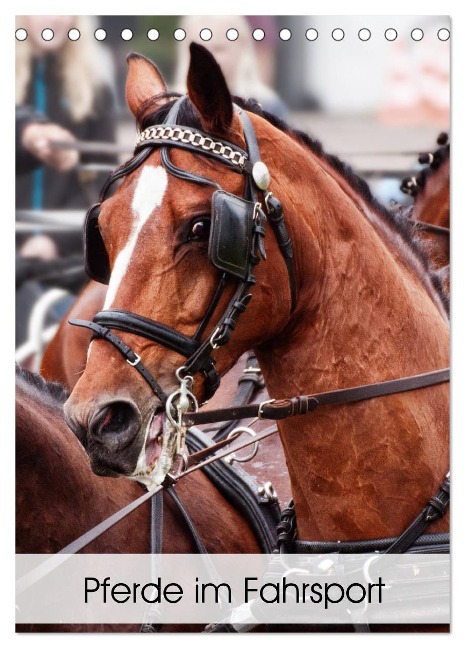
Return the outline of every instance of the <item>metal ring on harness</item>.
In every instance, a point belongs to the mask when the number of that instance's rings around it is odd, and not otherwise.
[[[258,442],[254,444],[250,454],[243,457],[239,457],[233,452],[225,458],[225,461],[231,465],[235,460],[240,463],[244,463],[249,461],[255,457],[258,451],[259,444]],[[237,435],[237,433],[245,433],[252,437],[256,436],[256,432],[249,427],[244,426],[240,426],[233,429],[229,434],[227,438],[230,438]]]
[[[167,400],[165,409],[167,417],[171,424],[177,428],[181,427],[180,415],[190,410],[189,400],[193,407],[193,411],[198,411],[198,403],[193,393],[189,389],[193,383],[193,377],[189,375],[181,376],[181,372],[186,369],[184,366],[180,366],[175,372],[180,384],[180,388],[171,393]],[[176,409],[178,416],[178,420],[174,420],[173,413]],[[175,399],[180,401],[176,406],[174,403]]]

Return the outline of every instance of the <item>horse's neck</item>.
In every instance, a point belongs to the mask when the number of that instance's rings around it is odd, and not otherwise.
[[[299,304],[288,331],[263,349],[257,351],[270,396],[279,398],[381,381],[442,368],[448,365],[448,326],[440,307],[411,265],[410,253],[399,250],[382,232],[367,216],[340,184],[321,175],[313,197],[296,188],[297,204],[295,210],[289,205],[286,214],[294,234],[295,266],[299,273]],[[435,387],[352,405],[322,408],[309,415],[281,422],[280,429],[292,484],[300,537],[308,539],[356,539],[391,536],[402,531],[436,491],[448,468],[448,411],[447,386]],[[294,219],[306,210],[310,220],[300,222],[300,235]]]

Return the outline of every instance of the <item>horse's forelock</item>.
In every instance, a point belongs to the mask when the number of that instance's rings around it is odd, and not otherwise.
[[[153,97],[141,105],[140,113],[141,117],[138,121],[138,125],[141,131],[151,126],[160,125],[166,118],[176,99],[182,96],[178,93],[173,92],[171,93],[164,93]],[[188,99],[182,102],[178,115],[178,124],[200,129],[200,121],[197,112],[191,103]]]

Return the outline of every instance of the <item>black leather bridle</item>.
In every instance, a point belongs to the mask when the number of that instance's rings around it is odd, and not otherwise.
[[[261,160],[254,129],[247,115],[238,108],[243,127],[247,152],[223,140],[215,140],[198,130],[177,126],[177,117],[183,97],[175,102],[162,125],[150,127],[141,133],[134,158],[114,171],[107,181],[102,192],[101,202],[113,182],[138,168],[156,146],[161,146],[161,160],[168,172],[184,180],[215,187],[212,202],[212,222],[209,246],[209,256],[212,263],[222,271],[221,279],[205,315],[195,335],[191,338],[163,324],[125,310],[112,309],[98,313],[92,321],[70,320],[71,324],[91,329],[94,335],[110,342],[147,381],[170,415],[170,402],[175,394],[182,398],[187,379],[200,372],[205,376],[204,399],[209,398],[219,386],[220,379],[211,352],[228,342],[251,297],[250,288],[255,282],[253,270],[261,257],[266,258],[263,242],[266,219],[271,224],[288,271],[291,297],[291,312],[296,304],[295,284],[292,266],[292,244],[285,225],[280,202],[268,191],[269,173]],[[190,407],[178,408],[178,421],[174,426],[184,429],[197,424],[251,417],[267,418],[276,420],[298,415],[308,415],[319,406],[345,404],[433,386],[450,381],[449,368],[397,379],[310,395],[301,395],[279,401],[273,400],[247,406],[201,412],[188,411]],[[149,339],[183,355],[187,361],[175,372],[182,388],[168,397],[132,349],[110,330],[121,330]],[[169,145],[213,157],[246,177],[244,198],[225,193],[216,182],[175,166],[169,158]],[[86,251],[86,267],[91,277],[105,283],[109,276],[108,258],[99,230],[93,232],[91,227],[98,228],[97,205],[89,210],[85,227]],[[239,279],[238,286],[211,335],[201,342],[202,337],[223,294],[229,275]],[[448,505],[448,480],[428,506],[436,504],[440,514],[444,515]],[[240,241],[248,240],[247,245],[239,245],[238,256],[228,240],[228,227],[242,227]],[[424,531],[423,513],[401,537],[403,542]],[[106,262],[100,268],[92,265],[97,250]],[[264,194],[264,206],[258,199],[259,190]],[[425,519],[428,526],[434,518],[428,513]],[[226,225],[221,233],[220,224]]]
[[[243,150],[229,142],[215,139],[199,130],[177,125],[179,109],[186,96],[175,100],[162,125],[147,128],[140,134],[134,158],[115,170],[107,180],[102,191],[100,203],[91,207],[86,217],[85,232],[86,269],[90,277],[103,283],[108,283],[110,271],[108,257],[98,226],[98,218],[100,206],[113,182],[136,170],[147,158],[155,147],[161,147],[161,161],[167,171],[178,178],[199,184],[213,186],[216,190],[212,198],[212,220],[209,245],[209,256],[212,263],[222,271],[221,279],[203,319],[193,337],[189,337],[161,323],[126,310],[112,309],[98,312],[92,321],[69,319],[70,324],[91,329],[94,336],[109,341],[148,383],[163,405],[167,404],[168,396],[135,352],[114,333],[115,329],[143,337],[178,353],[186,358],[182,368],[183,375],[203,374],[205,379],[203,401],[208,400],[216,391],[221,382],[211,352],[228,342],[237,324],[238,318],[245,310],[251,298],[250,289],[255,283],[254,268],[261,258],[266,258],[264,242],[266,220],[271,224],[288,271],[291,297],[291,312],[295,304],[295,284],[292,266],[292,244],[285,225],[280,202],[268,190],[270,178],[266,166],[261,162],[259,149],[253,126],[245,112],[236,107],[242,123],[246,146]],[[241,198],[223,191],[217,183],[207,178],[175,166],[169,157],[169,147],[176,147],[189,151],[206,155],[224,164],[234,171],[245,175],[245,195]],[[210,336],[201,341],[231,276],[238,281],[238,286]],[[239,229],[239,245],[232,244],[231,237]],[[263,204],[258,198],[259,192],[263,192]]]

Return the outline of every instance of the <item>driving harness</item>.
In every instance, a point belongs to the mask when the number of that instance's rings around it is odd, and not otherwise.
[[[245,310],[252,296],[249,290],[255,283],[254,268],[266,255],[264,247],[265,227],[267,220],[271,225],[288,272],[292,313],[296,303],[295,279],[292,266],[293,246],[285,224],[281,202],[268,191],[270,175],[266,165],[261,161],[258,143],[252,123],[244,111],[235,106],[242,123],[247,151],[229,142],[215,139],[199,130],[177,125],[179,109],[187,97],[183,96],[174,101],[162,125],[150,126],[140,133],[134,157],[116,169],[107,180],[101,192],[100,202],[90,208],[86,217],[84,229],[85,267],[91,279],[108,284],[110,276],[110,262],[98,224],[100,207],[113,183],[137,169],[148,157],[155,147],[161,146],[161,162],[169,173],[186,181],[214,187],[209,245],[209,259],[222,273],[218,286],[202,321],[192,338],[166,325],[126,310],[112,309],[97,313],[92,321],[69,319],[70,324],[90,329],[94,336],[109,341],[148,383],[163,405],[167,405],[168,397],[137,354],[112,330],[126,331],[162,345],[187,358],[176,374],[182,384],[182,375],[190,377],[200,372],[204,377],[204,403],[215,393],[220,383],[212,352],[229,341],[240,316]],[[449,380],[449,370],[444,370],[343,390],[328,392],[318,400],[311,396],[299,396],[277,404],[273,401],[261,404],[253,415],[275,419],[312,412],[319,404],[347,403],[442,383]],[[173,165],[169,155],[170,146],[201,154],[225,164],[230,170],[245,175],[244,197],[240,198],[225,191],[214,181]],[[212,334],[200,342],[230,277],[238,281],[238,286]],[[221,418],[211,418],[215,412],[183,413],[183,420],[190,425],[217,420],[232,420],[249,415],[244,412],[239,416],[230,410]],[[258,200],[259,191],[264,195],[264,204]],[[172,401],[167,406],[168,416]]]
[[[162,125],[148,127],[140,134],[135,155],[131,160],[117,168],[104,185],[99,203],[90,208],[85,221],[85,258],[86,270],[91,278],[102,283],[109,283],[110,263],[98,223],[100,208],[112,183],[137,169],[148,157],[155,147],[161,147],[161,162],[170,174],[187,181],[214,187],[211,205],[212,214],[208,253],[211,263],[221,271],[221,278],[206,314],[193,337],[189,337],[161,323],[121,309],[102,310],[90,321],[71,319],[70,324],[90,329],[94,335],[111,343],[148,383],[163,405],[169,404],[168,397],[136,353],[115,334],[112,330],[126,331],[157,343],[184,356],[187,360],[178,371],[189,377],[200,372],[204,377],[204,400],[210,398],[219,386],[220,379],[211,352],[228,342],[236,326],[240,314],[244,312],[252,296],[249,291],[255,282],[254,268],[261,258],[267,259],[264,247],[265,225],[270,222],[288,272],[292,313],[296,303],[296,290],[292,266],[293,248],[284,221],[281,203],[268,190],[270,179],[267,168],[261,161],[255,132],[247,115],[236,106],[243,128],[246,145],[246,151],[227,141],[216,139],[198,130],[177,125],[179,109],[186,97],[182,97],[175,101]],[[290,416],[310,414],[318,406],[351,403],[414,389],[419,389],[449,381],[449,369],[372,384],[287,399],[206,412],[183,412],[181,418],[185,426],[257,416],[261,418],[282,419]],[[214,181],[175,166],[168,155],[170,146],[211,157],[246,177],[243,198],[227,193]],[[400,553],[419,543],[418,538],[433,521],[445,514],[449,503],[449,481],[447,477],[437,494],[429,501],[427,506],[398,539],[387,539],[377,548]],[[238,285],[226,309],[209,336],[201,340],[230,278],[236,280]],[[288,520],[278,531],[281,535],[281,550],[295,540],[295,516],[291,507],[284,513]],[[305,545],[296,543],[293,551],[342,550],[341,545],[324,547],[319,543]],[[448,535],[441,534],[436,544],[448,545]],[[257,197],[263,191],[263,204]],[[284,534],[286,523],[289,531]],[[362,550],[369,548],[366,542]]]
[[[186,358],[183,368],[184,375],[204,374],[204,401],[208,400],[218,388],[220,380],[211,352],[229,341],[240,315],[244,312],[251,297],[249,290],[255,283],[254,268],[261,258],[266,259],[264,241],[266,220],[271,224],[288,271],[291,299],[291,312],[295,305],[295,284],[292,266],[292,244],[284,222],[281,203],[267,190],[270,180],[268,169],[261,160],[257,140],[252,124],[243,110],[235,106],[242,122],[247,151],[229,142],[213,138],[198,130],[177,125],[178,111],[186,97],[179,97],[170,109],[162,125],[147,127],[139,136],[135,155],[131,160],[117,168],[107,180],[102,190],[100,202],[90,208],[85,219],[84,234],[85,268],[90,278],[102,283],[109,283],[110,263],[98,223],[101,205],[113,183],[137,169],[157,147],[161,147],[161,162],[169,173],[181,179],[215,188],[211,202],[211,224],[208,251],[210,262],[222,272],[218,286],[202,321],[193,337],[189,337],[161,323],[126,310],[114,309],[98,312],[92,321],[70,319],[70,324],[91,329],[95,337],[103,338],[112,344],[148,383],[163,405],[167,402],[167,395],[144,365],[140,357],[114,333],[114,329],[132,333],[162,345]],[[213,158],[235,172],[245,175],[245,194],[242,198],[225,191],[214,181],[176,166],[172,162],[169,155],[169,147],[176,147]],[[226,309],[209,337],[201,343],[202,337],[231,277],[238,285]],[[265,192],[264,206],[258,199],[258,191]]]

